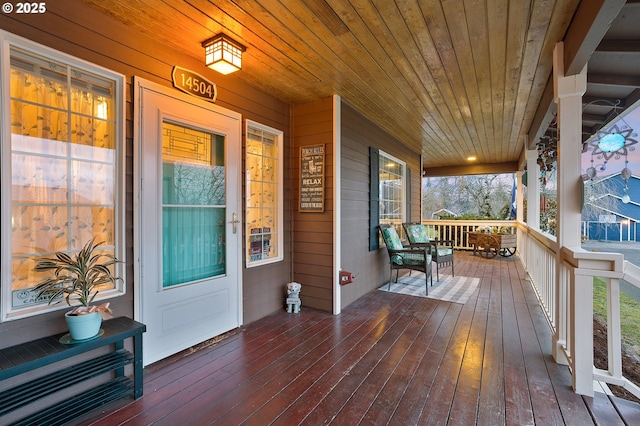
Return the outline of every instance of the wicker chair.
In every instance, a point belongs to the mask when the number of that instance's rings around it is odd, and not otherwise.
[[[451,275],[454,276],[454,240],[446,240],[430,239],[427,233],[425,226],[420,223],[414,222],[412,223],[403,223],[404,228],[411,248],[426,248],[431,255],[436,265],[437,280],[439,281],[439,266],[451,265]]]
[[[416,270],[425,273],[425,281],[426,293],[428,296],[428,283],[430,279],[433,286],[432,275],[432,259],[430,254],[423,248],[416,248],[404,247],[394,227],[387,225],[380,225],[379,229],[386,246],[388,252],[390,269],[389,290],[391,285],[393,270],[396,270],[396,283],[400,269]]]

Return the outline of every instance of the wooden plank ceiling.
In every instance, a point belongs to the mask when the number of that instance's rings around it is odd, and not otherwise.
[[[468,156],[477,156],[477,165],[492,165],[494,169],[513,167],[520,158],[552,72],[552,55],[555,44],[565,36],[580,2],[575,0],[259,0],[82,0],[88,5],[196,58],[204,57],[201,42],[222,31],[247,47],[238,78],[288,103],[299,104],[335,94],[417,152],[423,153],[425,169],[465,167]]]

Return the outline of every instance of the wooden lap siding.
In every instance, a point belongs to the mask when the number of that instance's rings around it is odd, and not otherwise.
[[[340,224],[342,232],[341,240],[342,268],[357,274],[353,283],[341,287],[341,302],[343,309],[365,294],[377,288],[388,280],[388,258],[384,248],[370,251],[369,246],[370,176],[370,148],[383,151],[405,162],[408,171],[407,176],[410,181],[408,193],[411,197],[406,217],[407,221],[420,221],[421,174],[420,155],[410,150],[392,135],[382,130],[349,106],[343,103],[341,109],[341,211]]]
[[[329,97],[301,105],[296,105],[293,109],[293,148],[291,171],[294,203],[292,210],[294,235],[293,246],[293,280],[303,284],[300,296],[303,305],[330,312],[333,310],[333,215],[334,211],[333,192],[334,165],[333,160],[333,98]],[[300,172],[300,148],[304,146],[324,144],[325,154],[324,212],[299,212]]]
[[[125,295],[109,300],[117,314],[134,318],[134,290],[133,251],[134,226],[133,217],[133,115],[133,94],[131,85],[134,75],[159,83],[172,90],[171,76],[173,66],[178,65],[201,74],[217,84],[218,92],[216,104],[242,114],[244,131],[244,119],[249,119],[284,131],[285,153],[289,152],[290,118],[289,105],[245,84],[236,75],[223,76],[207,68],[201,58],[195,58],[161,44],[130,26],[125,25],[88,7],[78,0],[47,1],[47,13],[38,15],[18,14],[0,14],[0,28],[14,34],[123,74],[126,78],[126,173],[125,179],[126,201],[125,213],[127,274]],[[290,222],[285,220],[285,260],[274,264],[243,270],[244,323],[254,321],[284,306],[284,286],[291,276]],[[20,320],[0,323],[0,340],[3,346],[9,346],[64,331],[66,327],[62,315],[57,311]],[[284,211],[290,207],[290,169],[286,166],[289,160],[285,157]]]

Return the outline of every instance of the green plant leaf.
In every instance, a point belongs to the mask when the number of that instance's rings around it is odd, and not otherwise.
[[[92,237],[74,257],[64,252],[57,252],[51,257],[44,257],[36,259],[34,270],[40,272],[53,271],[53,275],[44,279],[34,287],[38,297],[47,297],[50,303],[58,303],[62,297],[69,306],[74,300],[85,306],[89,306],[93,301],[98,293],[97,286],[108,283],[114,283],[122,278],[114,276],[109,268],[119,262],[112,254],[96,253],[96,251],[104,242],[95,243]]]

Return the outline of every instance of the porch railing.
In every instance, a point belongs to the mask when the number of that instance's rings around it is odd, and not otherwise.
[[[620,309],[620,287],[619,283],[620,279],[640,288],[640,268],[625,260],[621,253],[590,252],[578,247],[564,247],[557,253],[557,245],[553,239],[532,229],[521,227],[518,231],[518,244],[520,258],[524,265],[554,334],[554,357],[556,361],[571,366],[574,390],[580,394],[592,396],[594,379],[623,387],[640,398],[640,388],[622,375],[622,357]],[[607,313],[606,317],[608,346],[608,370],[597,369],[594,364],[593,309],[593,283],[596,276],[604,280],[607,286]]]
[[[454,248],[458,249],[471,250],[473,247],[469,244],[468,237],[468,232],[473,232],[479,227],[504,227],[509,228],[511,233],[515,233],[516,227],[516,222],[512,220],[423,220],[422,223],[433,230],[437,232],[438,238],[444,240],[454,240]]]
[[[597,380],[624,387],[640,399],[640,388],[622,375],[622,357],[620,309],[620,279],[640,289],[640,268],[625,260],[621,253],[590,252],[578,247],[564,247],[558,252],[556,238],[511,221],[490,221],[424,220],[424,224],[436,230],[440,239],[454,240],[456,249],[472,249],[468,242],[468,233],[480,226],[505,226],[517,233],[517,252],[545,313],[554,336],[554,357],[556,362],[569,365],[572,371],[573,385],[577,393],[593,396],[593,381]],[[593,312],[593,282],[595,277],[601,278],[607,284],[607,307],[608,367],[606,371],[594,367]]]

